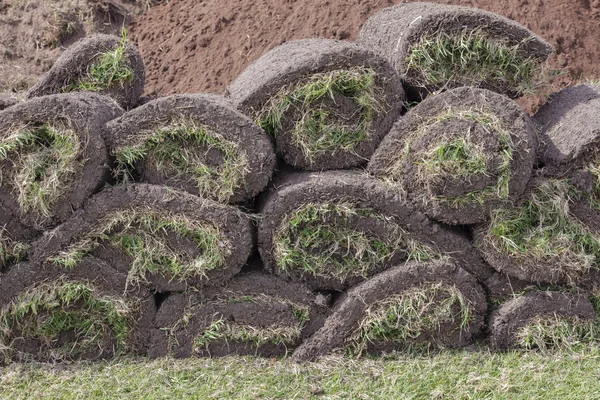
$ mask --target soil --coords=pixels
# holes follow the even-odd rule
[[[297,145],[290,133],[305,116],[294,112],[295,106],[283,115],[282,128],[275,133],[277,154],[291,165],[307,170],[321,170],[353,167],[365,163],[401,112],[404,99],[404,92],[401,87],[400,78],[384,59],[351,43],[324,39],[306,39],[285,44],[267,53],[245,70],[228,88],[228,94],[239,109],[248,115],[259,114],[269,99],[278,94],[280,88],[292,86],[315,74],[358,67],[365,67],[373,70],[377,75],[376,82],[384,94],[382,100],[387,106],[387,110],[374,116],[373,121],[368,128],[370,138],[359,143],[350,150],[339,149],[334,154],[326,153],[314,156],[314,160],[307,158],[301,146]],[[315,104],[314,109],[321,107],[334,110],[336,115],[342,116],[345,124],[356,125],[356,115],[360,112],[355,101],[342,97],[327,104]]]
[[[408,289],[430,283],[443,283],[454,286],[458,289],[472,309],[472,318],[468,327],[464,330],[455,325],[451,326],[440,326],[437,332],[428,332],[421,335],[419,339],[438,343],[444,347],[456,348],[468,345],[473,337],[482,329],[487,306],[485,295],[483,290],[472,275],[450,262],[438,260],[426,263],[410,262],[383,272],[349,290],[346,297],[338,303],[333,312],[324,325],[317,333],[307,340],[294,352],[292,359],[296,361],[309,361],[342,347],[356,329],[370,306],[391,296],[402,292]],[[388,351],[392,350],[394,345],[390,343],[385,346],[377,346],[378,350],[384,349]]]
[[[139,47],[147,66],[147,78],[146,93],[160,95],[191,92],[220,92],[251,63],[275,46],[290,40],[312,37],[355,40],[363,23],[378,10],[402,2],[398,0],[361,0],[335,1],[305,0],[290,2],[267,0],[236,0],[214,1],[177,0],[154,8],[135,18],[130,28],[131,36]],[[557,51],[551,58],[549,72],[554,70],[565,71],[557,79],[547,76],[544,92],[552,91],[585,77],[600,77],[600,49],[597,45],[600,40],[600,1],[531,0],[526,3],[516,0],[435,0],[436,3],[478,7],[515,20],[547,40]],[[530,110],[536,109],[544,99],[543,95],[523,100]]]
[[[363,277],[354,277],[345,281],[336,278],[315,277],[311,274],[298,271],[283,271],[277,267],[277,262],[273,253],[273,240],[281,222],[287,214],[306,204],[329,204],[335,201],[345,201],[356,202],[360,208],[366,208],[393,218],[393,222],[406,231],[411,239],[429,245],[438,252],[451,254],[459,263],[461,267],[474,274],[481,280],[491,276],[493,270],[476,255],[466,236],[458,230],[437,224],[411,207],[407,206],[399,196],[386,188],[378,180],[361,173],[334,171],[319,173],[304,173],[292,174],[285,179],[279,181],[268,193],[261,206],[262,219],[259,226],[258,241],[258,248],[267,270],[284,276],[302,280],[315,289],[332,290],[342,290],[363,280]],[[370,228],[380,235],[385,234],[380,225],[373,224]],[[360,224],[358,219],[351,224]]]
[[[35,244],[31,260],[36,263],[44,264],[48,258],[82,239],[95,228],[101,219],[120,211],[143,210],[152,210],[161,215],[172,214],[185,216],[198,223],[214,224],[227,241],[232,244],[230,255],[225,257],[222,268],[207,272],[206,276],[197,276],[184,281],[173,277],[160,274],[148,274],[149,286],[158,291],[183,291],[189,288],[198,288],[202,286],[220,284],[239,272],[251,253],[254,232],[249,217],[236,208],[219,204],[215,202],[165,187],[145,184],[127,184],[104,190],[89,200],[84,207],[65,223]],[[90,254],[99,258],[115,269],[125,274],[129,273],[132,258],[123,252],[114,248],[107,242],[101,242],[101,246]],[[182,240],[180,236],[164,230],[155,233],[175,249],[183,251],[192,259],[199,255],[197,246],[189,240]]]
[[[98,34],[83,38],[68,48],[59,58],[52,67],[29,91],[27,95],[30,98],[64,92],[70,85],[75,84],[89,72],[90,67],[96,60],[99,54],[113,51],[120,44],[121,38],[113,35]],[[112,97],[123,109],[129,109],[136,106],[144,90],[145,74],[145,69],[143,61],[136,47],[130,43],[127,43],[123,57],[126,64],[133,72],[133,77],[130,82],[119,83],[97,92]]]
[[[515,346],[516,334],[520,328],[526,326],[533,317],[577,317],[584,321],[593,321],[595,317],[595,312],[591,302],[583,295],[558,292],[532,292],[506,302],[492,315],[490,323],[491,343],[496,349],[506,349]]]
[[[272,175],[276,160],[271,139],[247,117],[238,112],[221,96],[213,95],[177,95],[157,99],[137,108],[108,124],[108,132],[107,143],[114,152],[120,148],[139,143],[142,137],[174,122],[185,121],[192,121],[221,135],[226,139],[238,144],[248,160],[248,171],[241,185],[237,187],[229,200],[230,203],[240,203],[251,199],[264,189]],[[146,156],[142,161],[137,163],[135,174],[140,182],[168,185],[198,195],[197,183],[191,178],[158,170],[155,161]],[[203,193],[204,196],[217,200],[222,196],[216,189],[213,193]],[[202,152],[210,156],[210,147],[196,150],[202,158]],[[215,160],[218,166],[223,160]]]
[[[401,176],[394,176],[395,181],[401,178],[403,182],[397,182],[407,193],[407,198],[415,204],[423,213],[436,220],[451,224],[472,224],[484,221],[489,217],[491,210],[508,205],[519,200],[531,176],[536,159],[537,144],[535,128],[529,117],[516,103],[504,96],[484,89],[458,88],[436,95],[430,96],[411,110],[395,124],[373,156],[368,166],[369,173],[379,176],[386,177],[390,168],[396,163],[406,147],[406,143],[410,140],[410,152],[403,160]],[[430,180],[419,184],[419,165],[425,154],[432,150],[437,144],[434,138],[449,140],[464,137],[465,132],[471,132],[472,141],[483,148],[492,161],[486,174],[479,174],[461,179],[454,178],[444,179],[437,183]],[[499,137],[500,133],[475,123],[467,127],[459,120],[450,120],[438,129],[427,128],[420,137],[415,138],[420,126],[428,123],[449,110],[453,112],[480,110],[497,116],[503,128],[510,132],[513,150],[510,168],[509,197],[505,200],[498,198],[491,198],[483,202],[473,201],[460,207],[455,207],[446,202],[437,200],[435,196],[460,197],[477,190],[497,184],[499,173],[494,173],[493,163],[500,164],[502,147]],[[491,175],[492,181],[488,181],[487,174]]]
[[[316,303],[314,293],[301,284],[285,281],[275,276],[261,272],[251,272],[238,275],[224,287],[198,295],[188,294],[170,295],[161,306],[156,315],[151,357],[161,357],[173,353],[176,357],[203,356],[224,356],[232,354],[245,355],[258,355],[269,357],[285,355],[302,341],[311,336],[323,326],[325,319],[329,314],[329,308]],[[309,320],[303,325],[299,339],[296,343],[284,344],[266,343],[258,347],[250,342],[238,342],[217,340],[193,355],[193,342],[195,337],[200,334],[214,321],[220,319],[242,325],[258,328],[267,328],[275,326],[294,326],[298,324],[289,305],[284,302],[289,301],[299,305],[307,306],[309,310]],[[190,322],[184,327],[176,324],[186,311],[191,313]],[[173,346],[169,345],[169,335],[164,331],[171,331],[174,337],[170,339]]]
[[[0,92],[18,92],[28,89],[47,71],[66,48],[83,37],[95,33],[103,33],[120,35],[123,24],[129,25],[134,14],[143,8],[142,1],[118,0],[0,0]]]
[[[357,43],[385,56],[401,74],[408,69],[407,60],[413,45],[419,42],[420,38],[438,34],[440,32],[455,33],[466,29],[479,30],[483,34],[491,37],[506,38],[511,47],[526,41],[527,43],[522,50],[523,56],[545,61],[553,49],[540,38],[530,39],[534,34],[515,22],[488,12],[465,7],[454,7],[445,5],[416,2],[388,8],[369,19],[362,28]],[[423,77],[410,71],[405,78],[406,84],[410,92],[415,92],[417,101],[428,94],[442,89],[442,85],[434,85],[422,87]],[[522,94],[514,92],[509,88],[483,81],[478,87],[505,94],[510,97],[518,97]],[[462,83],[443,88],[448,89],[466,85]]]
[[[73,94],[60,94],[34,99],[28,102],[23,102],[0,112],[0,132],[8,134],[11,127],[30,124],[34,126],[56,121],[69,127],[79,135],[81,152],[77,159],[77,163],[82,163],[69,182],[62,182],[70,188],[61,200],[51,207],[51,217],[45,217],[34,211],[22,213],[12,188],[7,186],[0,187],[0,211],[18,217],[22,224],[38,228],[51,228],[66,220],[75,210],[79,209],[87,198],[100,189],[108,173],[108,155],[103,139],[106,122],[121,115],[122,111],[116,104],[107,97],[89,93],[75,93]],[[6,181],[12,174],[12,164],[8,159],[0,162]],[[4,217],[0,217],[1,222]]]

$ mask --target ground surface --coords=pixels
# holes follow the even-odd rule
[[[479,399],[600,399],[600,349],[589,348],[578,353],[562,354],[516,353],[492,354],[484,352],[444,354],[428,358],[401,358],[391,361],[356,360],[329,358],[320,362],[300,365],[278,360],[247,358],[199,359],[176,360],[162,359],[151,361],[125,359],[104,363],[52,367],[43,365],[13,365],[0,369],[0,398],[9,399],[50,398],[55,399],[203,399]]]
[[[87,32],[96,31],[116,31],[125,20],[131,38],[139,45],[148,69],[146,93],[157,95],[196,92],[219,92],[249,64],[274,46],[289,40],[315,36],[354,40],[363,22],[377,10],[401,2],[397,0],[205,0],[66,0],[0,0],[0,91],[24,89],[48,69],[64,47]],[[555,90],[583,77],[600,77],[600,0],[433,0],[439,3],[472,6],[495,12],[518,21],[542,36],[556,47],[558,53],[551,59],[550,70],[565,70],[564,74],[554,81],[554,86],[545,87],[544,91]],[[536,106],[541,100],[528,99],[524,104]],[[60,37],[60,31],[69,31],[73,32]]]

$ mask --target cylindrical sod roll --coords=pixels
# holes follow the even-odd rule
[[[8,94],[0,93],[0,111],[4,110],[5,109],[18,103],[19,99],[12,95]]]
[[[474,8],[419,2],[400,4],[384,9],[370,17],[362,27],[357,43],[384,56],[404,78],[410,96],[423,97],[435,91],[462,86],[470,86],[488,89],[514,98],[519,96],[526,90],[534,87],[542,64],[553,50],[550,45],[520,24],[495,14]]]
[[[490,338],[492,346],[497,349],[520,348],[535,348],[544,350],[552,347],[571,346],[597,339],[596,314],[592,303],[586,296],[578,294],[555,292],[532,292],[517,297],[504,303],[501,307],[492,314],[490,325]]]
[[[425,260],[439,258],[446,254],[459,260],[460,265],[481,279],[487,278],[493,271],[476,255],[467,238],[456,231],[433,222],[413,208],[408,206],[377,180],[361,173],[330,171],[322,173],[306,173],[291,175],[269,194],[261,210],[258,241],[259,251],[267,270],[280,275],[303,281],[315,289],[334,290],[344,290],[376,273],[408,260]]]
[[[71,271],[46,270],[35,264],[19,264],[0,280],[1,296],[0,321],[0,362],[19,361],[34,361],[51,362],[105,359],[124,354],[137,355],[146,355],[151,324],[155,314],[154,298],[149,291],[127,291],[126,276],[118,273],[99,260],[87,259],[83,264]]]
[[[108,164],[108,152],[102,139],[106,122],[120,115],[122,111],[110,98],[90,93],[48,95],[20,103],[0,112],[0,166],[2,173],[0,184],[0,266],[9,258],[18,258],[16,249],[21,248],[35,236],[34,230],[51,228],[67,219],[91,195],[99,189],[109,175]]]
[[[474,232],[475,245],[484,259],[495,269],[512,277],[531,282],[575,286],[594,286],[594,281],[598,282],[600,262],[600,231],[591,229],[586,222],[579,219],[571,213],[570,209],[577,194],[574,188],[567,179],[545,179],[539,178],[531,182],[521,202],[513,208],[496,209],[492,212],[490,221],[477,227]]]
[[[492,210],[518,200],[524,191],[532,173],[536,158],[537,145],[534,127],[529,117],[515,102],[504,96],[484,89],[465,88],[455,89],[430,97],[412,109],[394,125],[390,133],[381,143],[368,165],[369,172],[390,183],[401,192],[423,212],[431,218],[451,224],[472,224],[486,220]]]
[[[262,272],[253,272],[238,276],[231,280],[226,287],[199,295],[171,295],[161,306],[157,314],[150,356],[157,357],[172,355],[177,357],[243,355],[258,355],[266,357],[284,356],[321,327],[329,313],[328,307],[315,302],[316,296],[303,285],[283,280],[273,275]]]
[[[308,170],[318,170],[353,167],[366,162],[401,112],[404,94],[399,77],[388,63],[380,57],[351,43],[324,39],[307,39],[287,43],[272,50],[248,67],[229,87],[228,91],[233,101],[240,110],[250,116],[268,133],[274,136],[276,143],[276,152],[288,163],[296,167]]]
[[[295,361],[308,361],[340,349],[348,349],[357,354],[390,352],[396,350],[428,350],[442,348],[460,348],[469,344],[473,336],[480,332],[487,308],[485,293],[474,277],[447,260],[437,260],[428,262],[410,262],[383,272],[349,290],[347,294],[319,331],[300,346],[292,355]]]
[[[275,164],[275,155],[270,138],[247,117],[237,111],[219,95],[175,95],[154,100],[125,114],[109,123],[107,142],[118,163],[119,173],[125,179],[132,177],[138,181],[171,186],[224,203],[242,202],[255,196],[268,184]]]
[[[30,98],[59,93],[77,91],[92,91],[107,95],[114,99],[122,108],[129,109],[135,106],[143,92],[145,80],[145,67],[142,59],[136,47],[126,41],[125,37],[121,38],[111,35],[97,34],[82,39],[71,46],[62,54],[47,73],[43,76],[39,82],[30,89],[27,95]]]
[[[235,208],[166,187],[143,184],[127,184],[105,190],[89,200],[85,207],[49,235],[41,239],[35,246],[32,260],[50,267],[67,270],[77,265],[88,256],[97,257],[115,269],[127,275],[128,283],[146,285],[157,291],[184,290],[189,287],[198,287],[222,283],[241,270],[251,251],[253,243],[253,227],[248,216]]]

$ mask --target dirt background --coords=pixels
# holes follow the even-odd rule
[[[91,31],[118,32],[122,23],[129,27],[129,35],[139,46],[147,67],[146,95],[201,92],[220,92],[250,63],[275,46],[289,40],[311,37],[322,37],[355,40],[363,22],[377,10],[402,2],[398,0],[175,0],[167,2],[156,0],[0,0],[0,91],[19,91],[29,86],[50,67],[65,46]],[[559,70],[563,74],[553,80],[549,77],[540,97],[523,102],[534,110],[546,94],[586,77],[600,77],[600,0],[432,0],[438,3],[472,6],[498,13],[521,23],[546,39],[556,47],[557,53],[551,59],[549,72]]]

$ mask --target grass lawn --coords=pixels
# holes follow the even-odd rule
[[[0,399],[49,398],[54,399],[500,399],[600,399],[600,347],[588,347],[578,352],[558,353],[516,352],[497,354],[482,352],[449,352],[429,357],[401,357],[389,360],[330,358],[315,363],[295,364],[285,360],[260,359],[251,357],[231,357],[219,359],[154,360],[134,359],[120,359],[107,362],[64,365],[14,364],[0,369]]]

